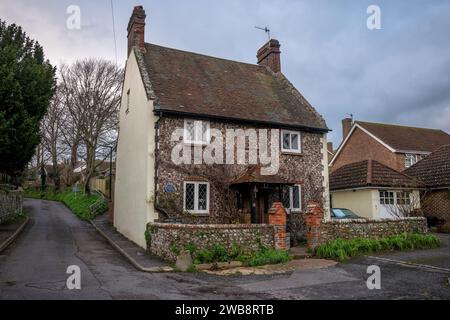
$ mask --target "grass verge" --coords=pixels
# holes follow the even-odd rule
[[[279,264],[291,261],[292,257],[287,251],[283,250],[270,249],[263,246],[260,246],[259,250],[255,252],[244,252],[241,247],[236,244],[232,246],[231,250],[226,250],[223,246],[216,244],[210,249],[205,249],[197,250],[196,246],[192,244],[188,244],[185,249],[189,251],[194,258],[194,264],[215,263],[236,261],[240,261],[246,266],[253,267],[274,264]]]
[[[95,218],[95,213],[91,212],[90,207],[100,199],[100,195],[93,193],[89,196],[81,192],[75,193],[68,189],[62,192],[53,192],[55,191],[44,192],[34,189],[25,189],[24,192],[24,196],[28,198],[39,199],[54,201],[58,201],[63,203],[76,215],[82,219],[87,220]],[[104,212],[107,209],[105,204]]]
[[[314,253],[317,257],[327,259],[333,259],[341,261],[347,260],[348,258],[358,256],[380,252],[403,250],[426,249],[439,247],[441,244],[440,239],[433,235],[429,234],[403,234],[382,238],[358,238],[347,240],[342,240],[340,239],[321,245],[315,249]]]

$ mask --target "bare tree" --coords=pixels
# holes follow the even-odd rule
[[[57,88],[46,114],[41,124],[42,138],[42,145],[44,150],[48,153],[52,168],[51,176],[54,182],[56,190],[59,190],[61,185],[60,173],[61,169],[60,164],[60,156],[65,150],[65,146],[62,142],[61,137],[61,132],[63,127],[63,123],[65,108],[64,108],[61,90]]]
[[[123,70],[113,63],[102,59],[87,59],[75,62],[72,66],[62,66],[59,74],[68,112],[67,116],[73,131],[65,132],[66,140],[71,146],[71,165],[75,166],[76,153],[85,161],[85,173],[84,188],[86,193],[90,194],[90,181],[97,167],[102,161],[96,161],[98,147],[102,144],[111,145],[115,144],[118,121],[118,114],[123,78]]]

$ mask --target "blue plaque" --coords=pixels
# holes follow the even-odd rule
[[[171,183],[167,183],[164,187],[164,191],[167,193],[172,193],[176,192],[176,187]]]

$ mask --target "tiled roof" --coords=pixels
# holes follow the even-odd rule
[[[325,121],[319,114],[280,72],[276,74],[265,67],[257,65],[242,63],[164,47],[147,43],[146,48],[140,68],[144,65],[146,69],[144,78],[148,77],[149,82],[146,86],[149,96],[156,96],[158,101],[157,111],[196,116],[202,116],[232,120],[263,123],[323,132],[328,131]]]
[[[450,144],[450,135],[441,130],[433,129],[420,128],[387,124],[356,121],[359,125],[396,150],[403,151],[410,151],[431,152],[443,145]]]
[[[364,161],[350,164],[342,167],[334,171],[330,174],[330,190],[337,190],[370,187],[409,187],[414,188],[425,187],[421,183],[417,182],[409,176],[390,168],[374,160],[366,160]]]
[[[441,147],[411,167],[405,170],[404,172],[409,175],[412,176],[426,184],[429,187],[434,188],[438,188],[442,187],[446,188],[450,187],[450,144]]]

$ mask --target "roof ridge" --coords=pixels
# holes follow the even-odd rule
[[[170,50],[179,52],[180,53],[184,53],[191,54],[208,58],[220,60],[230,62],[242,64],[255,67],[257,68],[266,69],[266,68],[267,67],[256,64],[245,62],[229,59],[219,57],[201,53],[174,48],[160,45],[152,43],[146,42],[145,45],[148,45],[157,47]]]
[[[356,123],[362,124],[366,123],[367,124],[379,125],[384,126],[397,127],[402,128],[417,129],[435,131],[439,131],[445,133],[449,135],[448,133],[441,129],[432,128],[420,127],[403,125],[387,123],[376,122],[364,121],[357,120]]]

